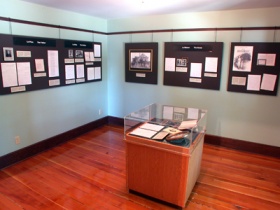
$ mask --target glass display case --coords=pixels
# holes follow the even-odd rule
[[[206,129],[206,125],[207,111],[205,110],[194,108],[189,108],[167,105],[163,105],[154,103],[154,104],[149,105],[124,117],[124,125],[125,139],[127,134],[137,136],[156,141],[159,141],[163,143],[186,147],[190,147],[197,136],[201,133],[205,133]]]
[[[126,144],[127,187],[130,192],[135,192],[149,196],[180,207],[184,207],[199,176],[203,149],[204,138],[206,130],[206,125],[207,111],[195,108],[178,107],[169,105],[151,104],[127,115],[124,119],[124,140]]]

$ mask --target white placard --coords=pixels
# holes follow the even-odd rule
[[[270,91],[274,91],[277,77],[277,75],[267,74],[263,74],[263,76],[261,84],[261,89],[264,90]]]
[[[31,57],[31,51],[16,51],[17,57]]]
[[[205,60],[205,72],[211,72],[216,73],[218,69],[218,58],[216,57],[206,57]]]
[[[17,65],[18,81],[18,82],[20,86],[23,85],[28,85],[32,84],[31,77],[31,73],[30,62],[18,62]]]
[[[95,73],[94,75],[95,70],[94,67],[88,67],[87,70],[87,80],[94,80],[95,78]]]
[[[80,65],[76,65],[76,70],[77,78],[84,78],[85,77],[84,66],[83,64],[78,64]]]
[[[101,79],[101,67],[95,67],[95,79]]]
[[[44,72],[45,70],[44,63],[44,59],[35,59],[35,64],[36,72]]]
[[[230,84],[234,85],[245,86],[246,84],[246,77],[239,77],[233,76],[232,79],[232,83]]]
[[[202,63],[191,63],[190,76],[192,77],[201,78],[202,72]]]
[[[17,73],[16,67],[16,63],[1,63],[2,76],[3,86],[3,87],[7,87],[18,86]]]
[[[165,58],[165,71],[175,71],[175,58]]]
[[[99,44],[94,44],[94,57],[101,57],[101,45]]]
[[[67,80],[71,79],[75,79],[75,69],[74,65],[65,65],[65,79]]]
[[[58,51],[56,50],[48,50],[48,65],[49,77],[58,77],[59,75],[59,66],[58,55]]]
[[[261,75],[248,75],[248,77],[247,90],[258,91],[260,91],[261,77]]]

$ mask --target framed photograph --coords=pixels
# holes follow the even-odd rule
[[[128,82],[142,83],[151,84],[157,84],[157,80],[158,56],[158,43],[152,43],[126,43],[125,46],[125,81]]]
[[[186,67],[187,65],[187,58],[179,58],[181,59],[177,59],[176,62],[176,66],[179,67]]]
[[[83,58],[83,50],[75,50],[75,57],[78,58]]]
[[[144,49],[140,50],[142,49],[136,50],[138,49],[133,49],[129,50],[129,70],[131,71],[152,72],[152,70],[153,50],[151,49],[146,50]]]
[[[73,58],[74,56],[74,54],[73,49],[69,49],[68,52],[68,58]]]
[[[5,61],[14,61],[14,52],[13,48],[9,47],[3,47],[4,62]]]

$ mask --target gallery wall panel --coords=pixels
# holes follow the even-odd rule
[[[0,61],[0,95],[31,91],[49,88],[100,81],[102,80],[102,46],[100,42],[88,42],[68,40],[32,37],[7,35],[0,34]]]
[[[198,88],[206,89],[219,90],[220,88],[221,68],[222,62],[223,46],[223,42],[166,42],[164,52],[164,85],[175,86]]]
[[[241,43],[233,42],[235,43],[231,43],[230,61],[229,68],[228,85],[227,90],[234,92],[248,93],[266,95],[277,95],[278,84],[280,69],[280,56],[279,51],[280,47],[280,43],[257,43],[253,42]]]

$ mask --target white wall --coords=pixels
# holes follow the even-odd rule
[[[0,33],[7,34],[102,42],[102,65],[103,80],[99,82],[7,95],[0,96],[0,156],[4,155],[100,118],[109,115],[117,117],[123,117],[127,114],[141,107],[154,102],[207,109],[209,111],[207,133],[215,135],[260,143],[276,146],[280,146],[279,138],[280,134],[280,112],[276,110],[280,107],[280,96],[263,96],[230,92],[226,92],[229,60],[230,43],[240,41],[240,31],[228,31],[218,32],[216,38],[214,32],[191,32],[134,34],[112,35],[108,36],[67,30],[61,30],[50,28],[0,21]],[[37,5],[17,0],[0,1],[0,16],[4,17],[79,28],[104,32],[143,30],[194,28],[265,26],[279,26],[280,18],[279,8],[217,12],[191,13],[113,20],[105,20]],[[163,85],[163,64],[164,42],[177,41],[187,42],[192,41],[216,41],[224,42],[224,50],[222,70],[221,87],[220,91],[205,90],[192,88],[172,87]],[[125,82],[124,44],[128,42],[153,42],[159,42],[158,85],[152,85],[129,83]],[[267,42],[273,41],[274,31],[242,31],[242,41]],[[21,144],[16,146],[14,139],[18,134],[21,138]],[[276,32],[276,41],[280,42],[280,31]],[[99,109],[103,110],[102,116],[97,113]]]
[[[228,92],[227,85],[230,51],[230,46],[231,42],[274,42],[274,36],[276,41],[280,42],[280,31],[273,31],[219,31],[216,36],[215,31],[199,32],[173,32],[159,33],[112,35],[108,37],[108,46],[112,49],[108,51],[108,69],[109,115],[121,117],[144,106],[154,102],[181,106],[202,108],[208,110],[208,116],[207,133],[214,135],[270,145],[276,146],[280,146],[280,113],[278,110],[280,106],[279,85],[278,96],[267,96],[251,94]],[[163,86],[163,64],[164,42],[201,42],[205,41],[210,42],[216,41],[224,43],[221,85],[220,91],[201,89]],[[108,21],[108,32],[168,29],[195,28],[247,27],[266,26],[280,26],[280,17],[279,8],[272,8],[270,9],[240,10],[233,11],[190,13],[169,15],[153,16],[138,18],[122,19],[112,20]],[[131,83],[126,83],[124,74],[125,70],[124,45],[131,42],[159,42],[158,73],[158,85],[151,85]]]
[[[0,33],[7,34],[64,39],[102,42],[102,53],[103,57],[102,70],[103,76],[102,81],[84,84],[60,87],[42,90],[0,96],[0,156],[1,156],[70,130],[108,115],[107,110],[107,43],[107,36],[103,35],[67,30],[59,30],[54,28],[42,27],[31,25],[15,23],[11,23],[4,21],[0,21]],[[10,0],[8,1],[0,1],[0,16],[10,18],[73,27],[106,32],[107,28],[107,21],[79,14],[49,8],[16,0]],[[15,145],[15,136],[20,136],[21,140],[21,144]],[[98,110],[102,108],[102,113],[100,116]]]

